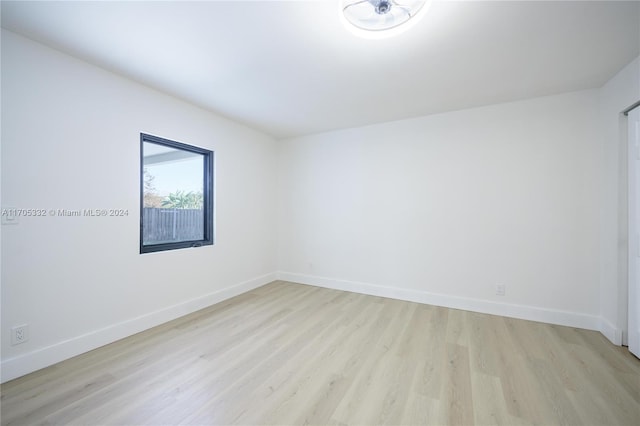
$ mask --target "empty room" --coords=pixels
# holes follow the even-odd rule
[[[1,1],[1,72],[1,386],[1,425],[635,425],[640,425],[640,1],[451,1],[425,0],[229,1]]]

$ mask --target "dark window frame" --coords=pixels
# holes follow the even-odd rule
[[[214,152],[209,150],[175,141],[147,134],[140,133],[140,241],[140,254],[179,249],[205,246],[214,244],[214,169]],[[157,244],[149,244],[145,245],[143,239],[143,233],[144,191],[144,143],[152,143],[172,148],[203,155],[203,239]]]

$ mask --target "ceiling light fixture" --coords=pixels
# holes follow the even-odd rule
[[[357,35],[369,38],[380,38],[398,34],[413,26],[426,12],[432,0],[341,0],[341,17],[348,28]]]

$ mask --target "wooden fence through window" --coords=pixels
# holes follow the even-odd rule
[[[204,233],[204,213],[202,209],[178,209],[156,208],[143,208],[143,240],[145,244],[154,244],[172,242],[198,240],[202,240]]]

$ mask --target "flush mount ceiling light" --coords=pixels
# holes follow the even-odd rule
[[[342,0],[341,5],[341,15],[348,28],[357,35],[370,38],[378,38],[391,36],[405,30],[416,23],[426,11],[431,0]]]

